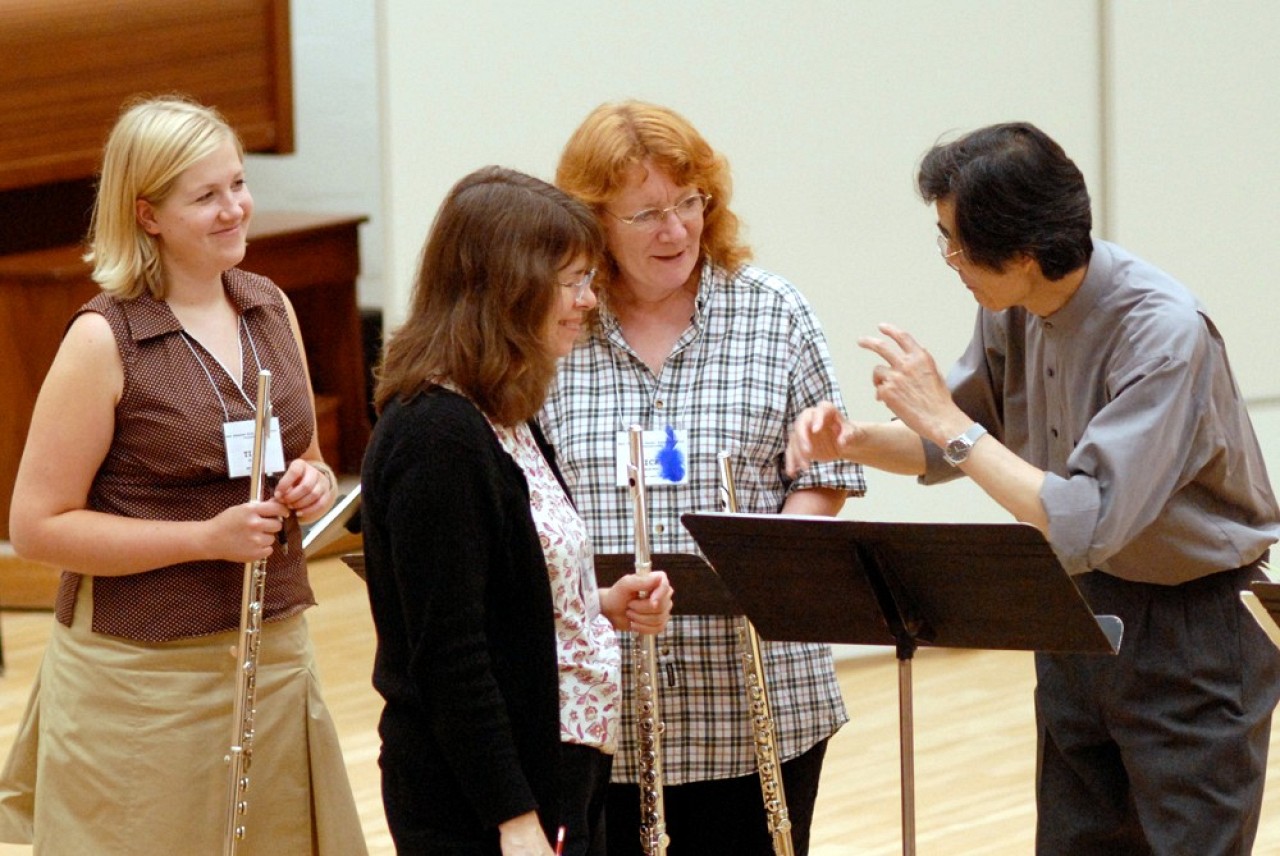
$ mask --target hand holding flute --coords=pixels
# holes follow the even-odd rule
[[[645,635],[653,635],[663,632],[670,617],[673,597],[673,590],[665,573],[661,571],[651,571],[645,576],[633,573],[621,577],[610,587],[601,589],[599,593],[602,612],[618,630],[626,630]]]
[[[240,563],[253,562],[267,558],[278,545],[278,537],[283,527],[283,519],[289,515],[289,508],[274,499],[249,502],[229,507],[208,521],[205,534],[206,552],[210,557]]]

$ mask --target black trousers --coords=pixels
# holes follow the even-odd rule
[[[768,830],[759,778],[755,774],[745,777],[699,782],[664,787],[664,803],[670,844],[667,856],[773,856],[772,842]],[[828,742],[824,739],[802,755],[781,764],[784,791],[792,827],[792,839],[796,856],[806,856],[821,770]],[[639,790],[637,785],[614,783],[608,788],[608,856],[641,856],[640,838]]]
[[[1081,591],[1094,613],[1119,615],[1125,626],[1119,655],[1037,655],[1036,707],[1039,736],[1036,851],[1039,856],[1144,856],[1246,856],[1251,852],[1260,814],[1273,709],[1280,697],[1280,654],[1239,601],[1239,592],[1261,575],[1256,566],[1223,572],[1176,586],[1132,583],[1095,571],[1076,578]]]
[[[566,832],[563,851],[564,856],[606,856],[606,794],[612,767],[612,756],[585,746],[561,742],[561,820]]]

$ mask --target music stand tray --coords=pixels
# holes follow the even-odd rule
[[[918,646],[1111,654],[1118,650],[1123,625],[1114,616],[1094,616],[1038,529],[1022,524],[928,524],[860,522],[834,518],[760,514],[686,513],[681,519],[732,595],[766,640],[895,646],[899,667],[903,853],[915,854],[913,733],[910,661]]]
[[[1264,631],[1276,645],[1280,647],[1280,583],[1265,581],[1255,581],[1250,583],[1250,589],[1240,593],[1241,599]]]
[[[302,544],[304,555],[308,559],[317,557],[324,550],[340,540],[355,536],[358,531],[358,516],[361,505],[361,486],[357,484],[350,492],[340,497],[326,514],[310,526],[303,535]]]

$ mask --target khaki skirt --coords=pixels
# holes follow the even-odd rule
[[[71,628],[55,623],[14,747],[0,777],[0,840],[34,844],[39,856],[222,854],[225,836],[230,773],[226,758],[235,733],[232,722],[236,662],[231,654],[237,632],[164,643],[144,643],[91,633],[91,586],[83,585]],[[243,856],[358,856],[367,852],[334,725],[322,699],[305,618],[300,616],[264,625],[256,687],[256,716],[247,795],[246,833],[236,851]]]

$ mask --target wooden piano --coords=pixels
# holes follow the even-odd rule
[[[0,489],[0,541],[7,541],[12,489],[35,398],[72,311],[97,291],[80,257],[103,143],[124,101],[132,95],[180,92],[218,108],[235,128],[250,152],[291,153],[294,137],[288,0],[5,0],[0,6],[0,205]],[[244,268],[272,277],[289,295],[297,310],[315,390],[322,449],[339,472],[358,471],[369,429],[363,349],[355,283],[359,268],[357,227],[364,217],[271,212],[268,200],[258,199]],[[53,580],[49,569],[21,568],[21,561],[0,549],[0,603],[6,607],[47,605]]]

